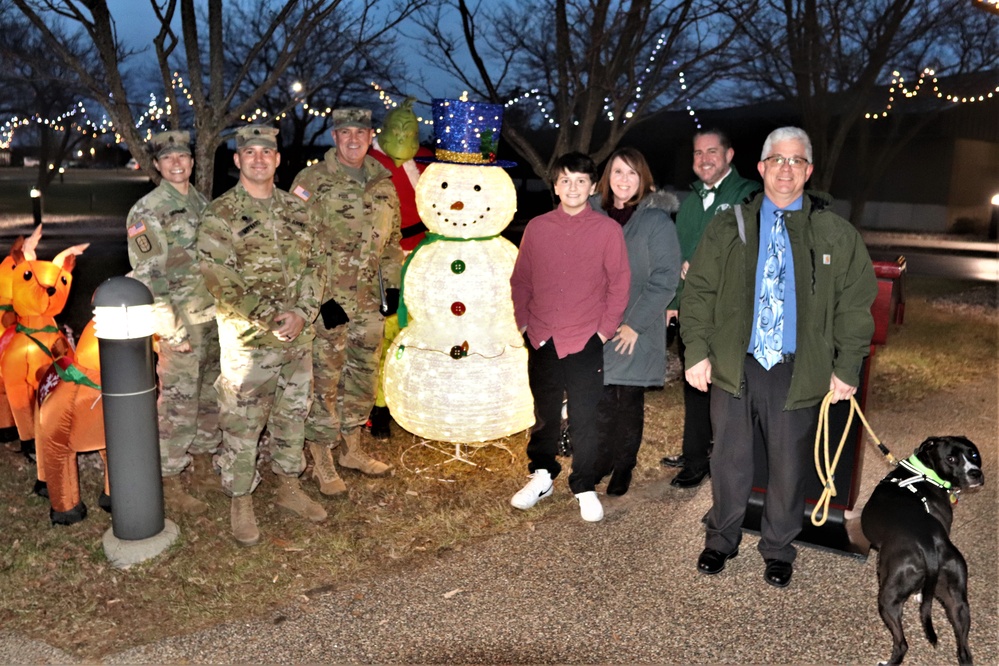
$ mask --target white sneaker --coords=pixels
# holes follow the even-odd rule
[[[604,513],[602,505],[595,491],[586,492],[574,494],[579,503],[581,516],[584,521],[591,522],[598,522],[603,519]]]
[[[553,483],[549,472],[544,469],[539,469],[534,471],[529,482],[511,498],[511,505],[516,508],[523,510],[529,509],[536,505],[539,500],[551,496],[553,491]]]

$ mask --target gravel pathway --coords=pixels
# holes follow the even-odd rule
[[[226,622],[204,632],[174,637],[105,657],[104,663],[694,663],[840,664],[873,663],[888,656],[891,641],[877,614],[875,557],[863,560],[810,548],[801,548],[792,585],[783,591],[764,584],[755,536],[745,535],[741,554],[717,577],[700,576],[693,567],[703,542],[701,519],[710,504],[710,488],[682,492],[669,486],[670,473],[637,488],[623,498],[607,500],[607,518],[600,524],[586,524],[579,519],[562,479],[556,485],[556,498],[566,509],[551,519],[449,554],[420,569],[375,580],[336,581],[331,589],[249,622]],[[896,454],[905,454],[930,434],[965,434],[978,443],[985,459],[986,487],[963,496],[955,514],[953,538],[969,562],[973,626],[970,645],[978,664],[999,662],[999,584],[997,580],[997,381],[994,377],[894,412],[869,411],[873,428]],[[935,651],[922,637],[912,602],[905,616],[910,648],[906,665],[954,663],[954,637],[938,604],[933,617],[941,640]],[[0,633],[0,663],[79,663],[71,657],[44,644]],[[872,446],[866,448],[861,502],[887,469]]]

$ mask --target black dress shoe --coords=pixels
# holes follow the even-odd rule
[[[735,557],[738,555],[738,548],[730,553],[724,553],[720,551],[708,548],[705,548],[698,558],[697,567],[700,572],[711,575],[719,573],[725,568],[726,561]]]
[[[694,468],[686,466],[671,480],[671,485],[681,488],[692,488],[701,484],[706,477],[710,475],[709,468]]]
[[[766,565],[764,575],[765,581],[769,584],[778,587],[786,587],[790,583],[793,571],[793,566],[791,562],[774,559],[765,559]]]
[[[661,459],[661,465],[665,467],[681,468],[684,466],[685,460],[682,454],[670,455],[666,456]]]
[[[606,490],[606,494],[612,496],[620,496],[626,494],[629,488],[632,477],[632,470],[628,470],[614,471],[608,484]]]

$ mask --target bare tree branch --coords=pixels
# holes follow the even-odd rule
[[[994,66],[997,28],[962,0],[873,0],[855,3],[836,0],[768,0],[751,22],[739,23],[739,48],[759,53],[758,58],[736,69],[733,76],[745,82],[758,98],[779,98],[794,104],[813,143],[815,158],[814,187],[828,191],[848,139],[870,109],[875,93],[889,81],[893,67],[914,66],[916,73],[929,66],[939,73],[961,73]],[[875,180],[886,163],[878,158],[862,163],[868,181]],[[895,135],[897,141],[907,142],[915,134],[908,132]],[[890,149],[897,152],[902,146],[894,144]]]
[[[168,95],[173,98],[171,83],[174,69],[184,72],[191,99],[189,111],[196,131],[195,156],[198,165],[196,186],[204,193],[211,194],[215,151],[224,140],[224,132],[258,104],[265,94],[281,83],[283,75],[313,38],[317,29],[336,16],[342,0],[286,0],[271,7],[254,0],[209,0],[199,3],[194,0],[179,0],[182,46],[171,28],[178,0],[149,0],[160,27],[155,43],[158,71]],[[154,175],[149,158],[139,149],[145,136],[136,128],[133,108],[139,108],[124,82],[122,64],[131,53],[122,47],[106,0],[12,0],[18,9],[40,30],[58,57],[71,67],[81,83],[104,105],[116,128],[145,169]],[[395,0],[387,9],[385,0],[379,0],[377,17],[374,11],[376,0],[356,0],[338,16],[361,32],[356,34],[345,33],[344,53],[360,50],[371,40],[396,28],[399,22],[424,5],[427,0]],[[46,25],[56,17],[83,30],[100,61],[95,71],[74,62],[74,54],[64,45],[62,37]],[[255,8],[243,15],[263,26],[254,42],[238,40],[247,25],[234,25],[226,35],[226,15],[244,6]],[[176,99],[169,121],[177,127],[188,111]],[[239,62],[237,69],[227,66],[227,49],[237,41],[243,50],[228,62]],[[264,64],[259,56],[267,49],[273,49],[274,58]],[[252,77],[258,82],[254,87],[246,84]]]
[[[440,0],[417,17],[424,39],[432,45],[444,66],[482,100],[501,104],[530,91],[530,101],[541,106],[507,109],[503,136],[540,177],[547,179],[550,165],[559,154],[576,149],[600,161],[607,158],[627,132],[660,108],[681,108],[693,91],[681,90],[676,77],[683,71],[698,91],[706,89],[735,58],[728,48],[734,34],[734,22],[747,16],[757,2],[737,3],[739,14],[721,10],[729,5],[713,0],[499,0],[489,4],[473,4],[468,0]],[[556,142],[551,155],[531,134],[542,127],[552,130]],[[455,24],[455,18],[461,27],[460,34],[451,34],[446,26]]]

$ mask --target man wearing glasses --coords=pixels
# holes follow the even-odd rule
[[[773,586],[784,587],[790,583],[796,552],[792,542],[802,528],[805,487],[820,402],[831,391],[834,402],[848,399],[856,392],[863,358],[867,355],[874,326],[870,308],[878,290],[870,257],[855,227],[829,209],[830,196],[804,189],[813,169],[811,144],[805,131],[791,126],[774,130],[765,141],[758,167],[765,190],[750,202],[722,212],[709,223],[689,268],[680,319],[686,345],[686,380],[701,392],[711,386],[711,415],[715,443],[710,465],[713,505],[707,516],[705,547],[696,564],[703,574],[718,574],[738,552],[742,524],[753,483],[754,435],[760,435],[767,453],[768,479],[758,549],[765,562],[764,579]]]

